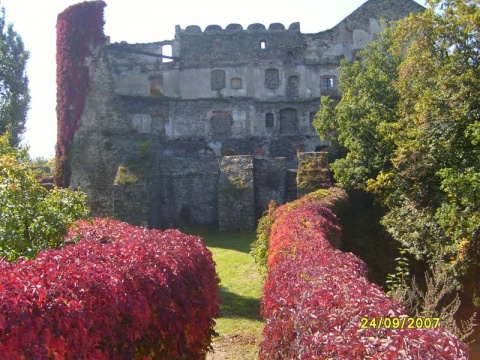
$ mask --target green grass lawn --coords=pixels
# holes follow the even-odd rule
[[[204,240],[206,245],[212,252],[218,274],[221,280],[219,291],[220,296],[223,302],[220,306],[221,316],[217,321],[217,325],[215,329],[219,336],[214,342],[215,354],[209,355],[208,359],[233,359],[238,360],[257,359],[258,345],[261,339],[261,334],[264,324],[259,312],[260,308],[259,300],[261,295],[262,281],[252,257],[249,255],[250,245],[255,239],[255,231],[229,233],[214,230],[196,229],[189,229],[185,232],[201,236]]]

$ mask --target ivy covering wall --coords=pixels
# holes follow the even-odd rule
[[[103,16],[103,10],[106,5],[102,0],[93,2],[84,2],[71,6],[59,14],[57,21],[57,51],[56,55],[57,69],[57,132],[55,182],[59,187],[69,187],[71,172],[69,161],[71,144],[75,133],[79,127],[80,121],[89,87],[89,76],[92,70],[94,54],[94,49],[105,41],[103,30],[104,21]]]

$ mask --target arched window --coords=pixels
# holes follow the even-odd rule
[[[242,79],[240,78],[231,78],[230,83],[230,88],[233,89],[241,89],[242,87]]]
[[[259,43],[260,50],[261,49],[266,49],[266,40],[261,40]]]

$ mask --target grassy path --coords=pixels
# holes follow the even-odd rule
[[[237,360],[246,360],[257,359],[258,345],[261,339],[261,334],[264,324],[259,312],[259,299],[261,295],[262,282],[252,258],[249,254],[251,244],[255,238],[255,231],[245,232],[225,233],[212,230],[206,230],[202,229],[197,231],[191,229],[189,232],[203,237],[207,247],[212,251],[218,274],[221,280],[219,293],[224,303],[220,305],[221,316],[217,321],[216,331],[220,336],[214,340],[215,353],[207,355],[207,360],[222,360],[226,359]]]

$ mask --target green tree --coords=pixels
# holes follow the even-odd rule
[[[0,134],[4,134],[8,129],[10,134],[10,144],[17,147],[21,141],[21,137],[25,130],[25,125],[30,99],[28,84],[28,79],[26,75],[26,64],[29,57],[29,53],[25,49],[20,35],[15,32],[12,24],[7,24],[5,18],[5,12],[2,6],[0,14]]]
[[[36,172],[33,165],[28,156],[27,149],[18,149],[10,146],[9,141],[10,135],[6,133],[0,137],[0,256],[10,261],[22,256],[33,259],[42,249],[51,248],[56,248],[62,245],[63,239],[71,225],[78,219],[86,219],[89,213],[86,203],[86,196],[82,193],[65,189],[54,189],[48,192],[36,179]]]
[[[393,24],[389,24],[378,40],[367,47],[361,54],[363,60],[353,63],[343,62],[340,83],[344,95],[335,107],[330,99],[323,98],[314,125],[322,138],[329,137],[347,149],[347,156],[334,162],[332,168],[336,180],[342,187],[363,189],[375,193],[389,210],[382,222],[390,233],[414,256],[433,265],[439,263],[467,292],[474,291],[476,298],[480,299],[480,284],[475,276],[480,269],[480,50],[479,42],[480,12],[477,0],[428,0],[428,10]]]

